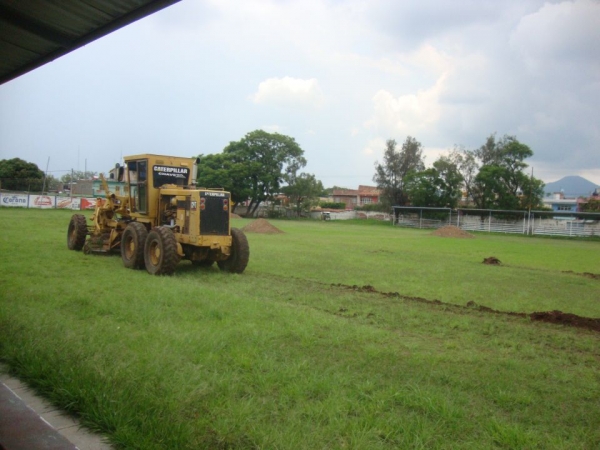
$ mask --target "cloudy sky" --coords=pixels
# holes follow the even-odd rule
[[[217,152],[257,128],[293,136],[304,150],[308,163],[305,171],[315,174],[326,186],[339,185],[354,188],[359,184],[372,184],[375,161],[381,160],[386,138],[401,142],[411,135],[423,144],[427,165],[456,145],[477,149],[491,133],[514,135],[533,149],[534,157],[528,160],[536,176],[549,183],[567,175],[580,175],[600,185],[600,2],[596,0],[545,1],[537,0],[422,0],[418,2],[398,0],[212,0],[186,0],[131,25],[36,70],[0,86],[0,159],[19,157],[45,168],[58,177],[72,169],[105,172],[127,154],[152,153],[191,156]]]

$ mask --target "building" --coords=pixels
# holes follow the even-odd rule
[[[380,191],[375,187],[371,186],[359,185],[358,189],[334,189],[330,197],[330,201],[337,203],[345,203],[346,209],[353,210],[355,207],[379,203],[380,195]]]
[[[586,204],[590,199],[598,198],[593,195],[588,199],[583,197],[575,198],[565,198],[564,193],[553,193],[552,196],[544,198],[543,201],[544,206],[550,208],[554,211],[559,212],[581,212],[582,208],[582,205]]]

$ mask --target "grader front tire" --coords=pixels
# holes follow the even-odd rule
[[[87,234],[87,227],[86,220],[84,216],[80,214],[74,214],[71,219],[68,228],[67,240],[67,244],[69,249],[78,251],[82,249],[85,243],[86,238]]]
[[[232,242],[232,247],[230,257],[226,260],[216,262],[222,271],[233,273],[243,273],[249,261],[249,256],[250,254],[248,241],[243,231],[236,228],[231,228]]]
[[[121,256],[125,267],[135,269],[143,269],[145,264],[144,251],[145,244],[148,234],[146,227],[142,223],[136,222],[130,222],[124,230],[121,242]]]
[[[177,254],[177,243],[174,234],[169,228],[163,227],[155,227],[149,232],[145,243],[144,254],[145,267],[148,272],[153,275],[169,275],[173,273],[181,257]]]

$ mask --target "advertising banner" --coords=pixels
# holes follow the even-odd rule
[[[0,203],[2,206],[17,207],[28,207],[28,194],[12,194],[2,193],[0,196]]]
[[[72,204],[73,204],[73,200],[77,200],[70,197],[57,197],[56,202],[56,208],[61,209],[73,209]]]
[[[71,209],[76,210],[80,210],[81,208],[81,198],[71,198]]]
[[[29,208],[41,208],[45,209],[54,208],[56,196],[38,195],[29,195]]]
[[[96,200],[95,198],[81,198],[80,201],[81,201],[80,208],[82,210],[95,210]]]

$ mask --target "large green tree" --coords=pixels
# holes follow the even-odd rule
[[[295,173],[288,176],[287,181],[288,184],[282,188],[282,192],[289,197],[290,201],[294,208],[296,215],[300,215],[303,210],[307,210],[312,206],[318,204],[319,199],[324,193],[324,188],[321,181],[317,180],[313,174],[303,173],[296,175]]]
[[[391,139],[386,142],[386,148],[384,152],[383,163],[376,162],[375,167],[375,173],[373,180],[382,193],[382,201],[388,206],[402,206],[408,204],[408,196],[405,190],[405,184],[407,175],[412,172],[418,172],[424,170],[424,165],[422,155],[422,145],[414,138],[408,135],[400,150],[397,150],[397,144],[395,140]]]
[[[238,204],[248,199],[251,193],[249,174],[247,166],[241,162],[235,162],[231,154],[218,153],[220,154],[199,155],[197,179],[197,184],[199,187],[212,188],[221,188],[231,193],[233,204],[232,212],[234,212]]]
[[[234,198],[238,201],[250,199],[246,215],[253,216],[260,203],[271,198],[280,191],[282,186],[291,175],[307,164],[303,155],[303,151],[293,138],[277,133],[271,133],[261,130],[256,130],[247,134],[239,141],[231,142],[223,151],[222,155],[213,155],[201,156],[200,165],[207,163],[207,169],[199,168],[198,184],[204,185],[221,186],[236,194]]]
[[[493,133],[480,148],[475,150],[455,150],[452,157],[456,163],[463,180],[465,189],[477,208],[486,209],[505,209],[509,210],[533,208],[542,206],[543,188],[543,182],[524,172],[528,165],[523,161],[533,155],[533,151],[526,145],[518,141],[516,137],[506,135],[499,139]]]
[[[410,172],[406,178],[406,192],[412,205],[416,206],[431,207],[446,207],[455,208],[461,196],[461,184],[463,179],[459,172],[455,161],[447,156],[443,156],[433,163],[433,167],[419,172]]]
[[[43,187],[44,173],[36,164],[25,161],[18,158],[0,160],[0,181],[2,189],[21,191],[29,191],[40,192]]]

